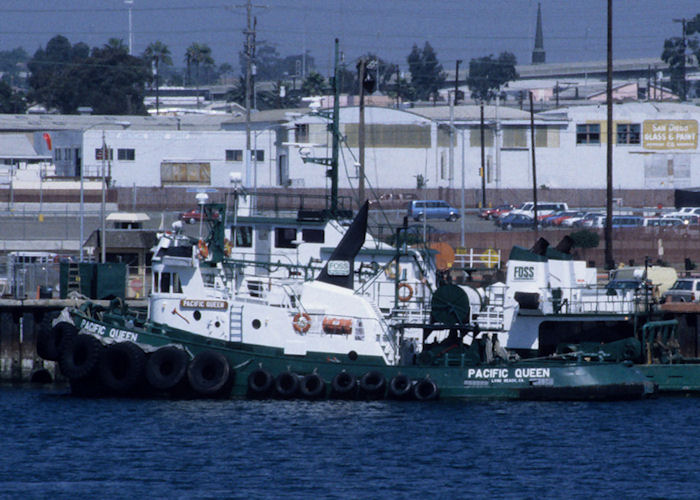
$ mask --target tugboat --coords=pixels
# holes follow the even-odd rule
[[[568,352],[597,352],[605,359],[630,361],[651,381],[657,385],[660,393],[696,393],[700,391],[700,358],[682,355],[683,350],[692,352],[696,345],[695,338],[683,343],[678,331],[679,321],[658,307],[647,276],[653,273],[646,265],[635,286],[616,287],[613,282],[604,287],[596,285],[596,269],[587,267],[586,262],[573,259],[570,253],[571,243],[566,237],[554,248],[541,237],[531,249],[514,247],[511,251],[507,266],[505,283],[494,284],[481,291],[485,305],[473,309],[471,319],[482,331],[499,337],[505,347],[526,359]]]
[[[153,254],[153,283],[146,317],[128,309],[117,299],[106,308],[89,303],[65,309],[50,329],[42,332],[37,343],[40,357],[56,361],[75,393],[101,395],[160,395],[194,397],[413,399],[417,400],[489,398],[531,400],[599,400],[643,398],[655,394],[655,386],[629,362],[610,360],[599,351],[560,353],[533,359],[521,359],[500,346],[498,335],[480,333],[478,325],[470,322],[469,298],[459,286],[444,282],[433,294],[428,322],[388,322],[376,304],[354,291],[354,259],[363,244],[366,232],[368,206],[365,202],[316,280],[270,278],[253,288],[239,264],[227,262],[223,223],[216,215],[226,208],[220,204],[202,205],[209,234],[198,240],[176,231],[163,233]],[[423,331],[419,340],[403,334],[407,330]]]

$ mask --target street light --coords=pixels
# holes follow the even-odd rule
[[[128,47],[129,51],[129,55],[133,55],[133,42],[132,19],[132,8],[134,0],[124,0],[124,2],[128,7],[128,16],[129,32]]]

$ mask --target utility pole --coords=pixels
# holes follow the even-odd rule
[[[455,83],[454,96],[454,102],[453,100],[455,107],[458,103],[459,80],[459,67],[462,61],[462,60],[457,59],[459,60],[456,60]]]
[[[254,42],[253,33],[251,22],[252,0],[247,0],[246,5],[246,12],[247,20],[246,29],[244,32],[246,39],[246,48],[245,52],[246,56],[245,91],[246,125],[246,143],[244,159],[246,185],[250,186],[251,175],[250,168],[251,140],[250,118],[251,90],[252,50],[252,46]]]
[[[606,87],[607,101],[607,141],[606,170],[607,174],[606,199],[606,221],[604,233],[605,239],[605,262],[607,270],[614,268],[612,225],[613,172],[612,141],[613,108],[612,97],[613,49],[612,48],[613,41],[612,30],[612,0],[607,0],[607,83]]]
[[[534,116],[533,95],[532,91],[529,91],[530,117],[532,164],[533,194],[533,203],[534,213],[533,228],[537,233],[538,229],[538,219],[537,196],[537,187],[536,164],[535,137]]]
[[[481,175],[482,193],[482,197],[481,208],[486,208],[486,183],[485,160],[485,149],[484,112],[484,105],[482,100],[480,107],[480,134],[481,156]]]
[[[686,18],[680,19],[673,19],[673,22],[680,23],[682,24],[682,44],[681,51],[682,49],[681,64],[682,82],[680,100],[685,102],[687,94],[686,73]]]
[[[358,132],[359,162],[358,197],[359,195],[358,203],[360,207],[363,204],[365,199],[365,112],[364,95],[365,93],[364,84],[366,68],[366,59],[362,56],[358,64],[359,100],[359,128]]]

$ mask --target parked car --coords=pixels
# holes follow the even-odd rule
[[[495,207],[490,207],[482,210],[479,215],[483,218],[488,220],[497,218],[500,216],[509,212],[513,209],[513,205],[507,204],[502,204],[504,205],[499,205]]]
[[[612,228],[623,228],[638,227],[642,226],[644,218],[640,216],[624,215],[613,215],[612,220]]]
[[[599,212],[587,212],[583,217],[579,218],[574,218],[571,222],[572,227],[603,227],[603,225],[594,225],[600,220],[601,216],[604,222],[605,218],[605,215]]]
[[[561,213],[557,216],[551,219],[550,220],[550,224],[554,226],[572,226],[567,222],[574,218],[583,217],[584,212],[578,211],[566,211]]]
[[[682,219],[678,217],[648,217],[643,219],[643,227],[662,227],[681,226],[685,225]]]
[[[198,221],[206,220],[205,214],[204,214],[198,209],[193,209],[189,211],[184,212],[179,215],[179,219],[187,223],[193,224]],[[214,212],[213,217],[218,219],[219,215],[218,212]]]
[[[447,202],[440,200],[417,200],[409,203],[407,211],[408,217],[412,218],[416,221],[420,221],[424,217],[428,219],[444,219],[448,221],[456,221],[460,216],[459,210],[450,206]]]
[[[569,209],[568,205],[563,202],[541,202],[537,201],[537,212],[538,218],[543,215],[548,215],[554,212],[561,211],[568,211]],[[520,213],[534,218],[534,209],[535,207],[534,202],[526,202],[520,207],[511,211],[511,213]]]
[[[669,290],[665,291],[662,295],[661,302],[700,302],[700,278],[679,278]]]
[[[512,213],[504,216],[496,221],[496,225],[500,227],[505,230],[516,228],[533,227],[533,218],[523,214]]]

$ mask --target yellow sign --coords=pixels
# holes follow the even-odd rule
[[[695,120],[645,120],[643,123],[643,145],[645,149],[655,149],[659,150],[678,149],[696,149],[698,142],[698,122]]]
[[[481,260],[486,263],[487,267],[491,268],[496,266],[499,262],[498,253],[494,249],[488,248],[490,249],[485,250],[484,254],[481,256]]]

